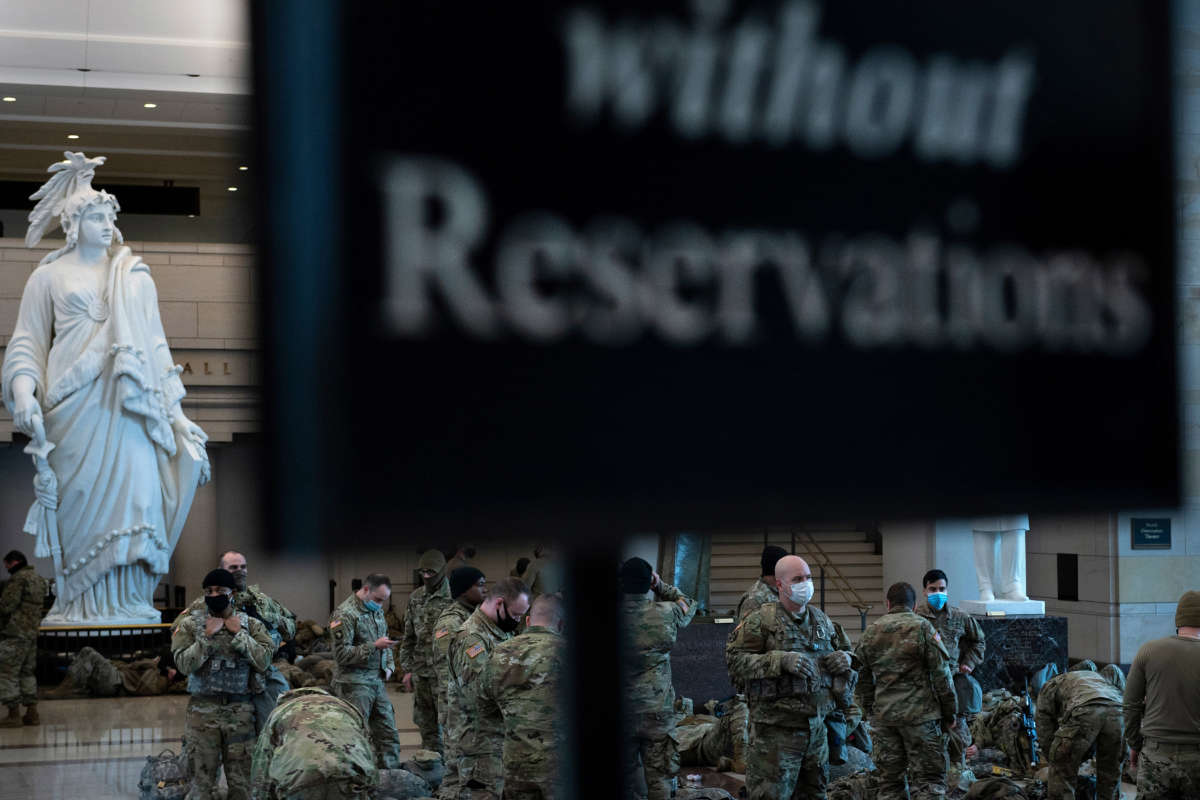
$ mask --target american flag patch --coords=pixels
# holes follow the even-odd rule
[[[934,637],[936,641],[941,642],[942,640],[939,633],[935,631],[935,635]]]
[[[338,620],[334,620],[329,623],[329,629],[335,628],[341,625],[342,622],[339,618]]]
[[[474,645],[466,650],[467,655],[472,659],[476,657],[485,650],[483,643],[479,643]]]
[[[446,629],[442,629],[435,632],[434,637],[435,639],[439,639],[444,637],[450,632]]]

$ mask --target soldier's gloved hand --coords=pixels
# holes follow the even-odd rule
[[[845,651],[838,650],[824,655],[820,657],[819,662],[822,669],[826,672],[832,675],[836,675],[850,671],[851,667],[851,661],[850,654]]]
[[[811,661],[802,654],[794,652],[789,652],[782,657],[781,664],[783,670],[791,674],[809,678],[814,678],[818,677],[818,673]]]

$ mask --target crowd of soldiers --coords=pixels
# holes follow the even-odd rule
[[[624,767],[628,797],[662,800],[677,796],[677,777],[684,762],[705,764],[743,773],[750,800],[826,798],[831,764],[842,764],[847,741],[872,754],[871,795],[882,800],[943,798],[981,751],[1019,738],[1028,749],[1009,764],[1024,776],[1036,760],[1044,764],[1047,797],[1074,798],[1082,764],[1095,758],[1095,797],[1118,800],[1123,764],[1135,768],[1139,798],[1200,798],[1200,592],[1186,592],[1176,607],[1176,635],[1147,643],[1139,650],[1127,678],[1114,664],[1098,671],[1091,662],[1034,680],[1025,699],[994,691],[986,699],[972,674],[985,658],[985,637],[976,619],[949,605],[948,576],[936,568],[923,575],[921,593],[903,581],[887,588],[887,613],[868,627],[855,647],[842,627],[813,605],[812,572],[803,558],[770,546],[763,551],[761,576],[740,600],[724,654],[736,695],[699,716],[672,689],[670,653],[699,606],[637,557],[618,568],[623,640],[621,657],[626,725]],[[566,645],[560,571],[545,548],[494,584],[470,562],[474,548],[461,547],[450,562],[438,549],[422,553],[402,620],[391,609],[392,582],[383,574],[369,574],[333,612],[326,626],[300,625],[289,610],[248,581],[246,558],[230,550],[203,580],[203,594],[177,617],[169,650],[127,664],[86,649],[76,656],[59,691],[109,696],[187,690],[185,740],[193,800],[215,797],[218,771],[223,768],[230,798],[375,798],[389,770],[401,776],[436,769],[440,800],[544,800],[563,796],[558,758],[563,746],[560,687]],[[0,728],[39,724],[33,668],[46,583],[15,550],[3,559],[11,577],[0,594],[0,701],[10,709]],[[423,755],[403,762],[387,682],[395,675],[410,692]],[[329,663],[328,688],[298,685],[296,665],[272,658],[301,639],[305,631],[318,663]],[[682,736],[680,724],[708,720]],[[538,592],[517,574],[553,591]]]

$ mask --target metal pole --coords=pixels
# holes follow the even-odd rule
[[[859,631],[865,631],[867,626],[867,610],[860,610],[861,626]]]
[[[824,566],[821,566],[819,578],[820,580],[820,609],[824,612],[826,608],[826,591],[825,570]]]

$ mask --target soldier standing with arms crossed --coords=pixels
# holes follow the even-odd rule
[[[223,765],[228,785],[228,800],[248,800],[250,788],[251,752],[255,735],[255,710],[251,696],[255,688],[252,673],[262,674],[270,665],[274,646],[266,627],[259,621],[233,609],[229,601],[236,587],[233,576],[224,569],[214,569],[203,580],[206,608],[189,612],[173,632],[171,647],[178,670],[190,676],[188,686],[191,697],[187,708],[184,739],[189,749],[194,781],[187,800],[211,800],[216,797],[217,769]]]
[[[917,594],[908,583],[895,583],[887,591],[888,612],[866,629],[855,651],[861,665],[856,695],[859,704],[871,719],[875,740],[875,760],[879,773],[878,800],[908,800],[910,788],[913,800],[935,800],[945,797],[947,768],[945,736],[955,722],[956,701],[949,670],[949,656],[936,629],[913,611]]]
[[[980,709],[975,707],[975,699],[983,697],[981,688],[971,673],[983,661],[985,653],[985,637],[980,625],[972,616],[948,605],[948,578],[942,570],[932,568],[923,577],[924,596],[915,609],[915,613],[929,621],[938,632],[949,655],[957,703],[956,722],[949,734],[948,749],[950,759],[960,765],[964,764],[966,758],[974,755],[977,749],[972,743],[969,724]]]
[[[422,748],[442,753],[443,745],[438,709],[439,691],[433,653],[433,631],[436,621],[442,612],[451,602],[451,595],[445,571],[446,565],[444,554],[431,548],[421,555],[418,568],[423,585],[410,594],[404,620],[404,633],[398,656],[405,686],[413,691],[413,720],[420,732]]]
[[[392,648],[397,643],[386,636],[387,627],[382,610],[391,593],[390,578],[381,574],[371,574],[366,577],[362,586],[339,606],[331,617],[328,628],[331,637],[335,664],[331,687],[333,694],[355,706],[368,723],[379,766],[386,769],[399,768],[401,763],[394,711],[384,684],[394,671]]]
[[[450,680],[449,651],[453,637],[487,596],[486,579],[481,570],[468,566],[456,569],[449,577],[450,592],[454,599],[438,618],[434,626],[433,643],[433,656],[438,683],[439,720],[445,735],[444,777],[438,791],[441,797],[455,797],[459,786],[457,766],[460,755],[459,742],[464,735],[468,720],[460,720],[450,700],[447,688]]]
[[[623,563],[620,572],[620,588],[623,595],[620,615],[624,645],[622,656],[628,739],[624,766],[631,795],[637,782],[637,770],[643,770],[649,800],[667,800],[671,793],[671,781],[680,766],[675,735],[675,717],[670,655],[680,629],[690,623],[697,610],[697,604],[674,587],[662,581],[646,560],[634,557]]]
[[[39,625],[43,617],[47,583],[27,562],[25,555],[13,549],[4,558],[4,566],[11,576],[0,595],[0,701],[8,707],[8,715],[0,724],[4,728],[41,724],[37,709],[36,656],[36,643]],[[19,716],[22,702],[27,709],[24,717]]]
[[[809,566],[802,558],[790,554],[778,560],[775,573],[779,588],[779,603],[767,603],[745,617],[732,634],[726,649],[726,659],[732,680],[745,687],[755,737],[747,757],[747,784],[751,800],[788,800],[792,798],[825,799],[828,779],[828,737],[824,720],[838,709],[836,701],[821,673],[843,674],[851,668],[850,641],[843,628],[809,603],[814,592]],[[850,707],[846,727],[852,731],[858,725],[858,710]]]

